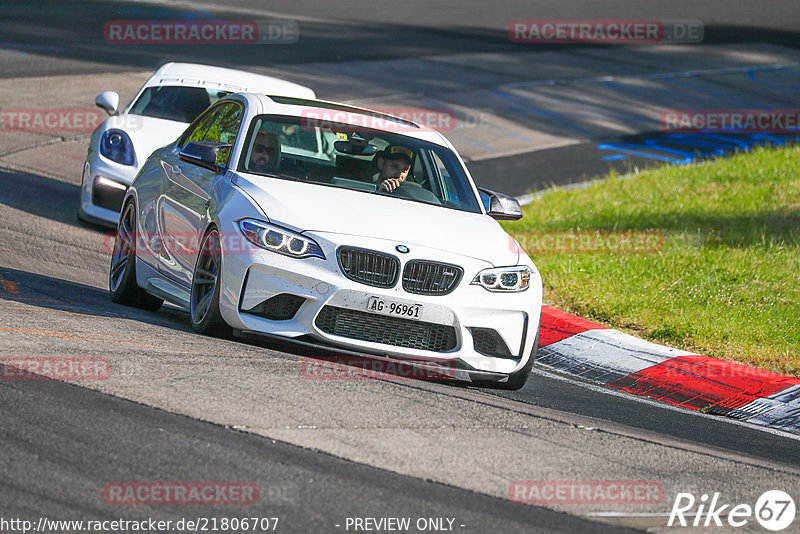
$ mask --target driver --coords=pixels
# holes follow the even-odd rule
[[[406,147],[401,145],[390,145],[383,151],[376,156],[376,165],[379,171],[373,178],[377,184],[377,191],[391,192],[398,188],[405,180],[408,177],[413,159],[413,151]]]
[[[250,160],[248,166],[248,170],[260,173],[273,173],[277,171],[281,157],[281,145],[277,136],[263,131],[259,131],[256,136],[254,144],[251,151]]]

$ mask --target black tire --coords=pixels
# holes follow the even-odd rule
[[[163,300],[151,295],[138,286],[136,281],[135,258],[137,240],[136,235],[136,213],[135,204],[132,199],[123,208],[118,226],[109,270],[109,290],[112,301],[118,303],[151,311],[155,311],[163,304]]]
[[[521,389],[526,384],[532,370],[537,355],[539,344],[539,331],[538,329],[530,357],[525,366],[517,371],[509,374],[508,380],[504,382],[488,381],[474,381],[472,385],[483,387],[493,388],[494,389],[515,391]]]
[[[222,255],[219,232],[212,226],[203,237],[193,275],[190,299],[190,318],[193,330],[198,333],[219,337],[232,338],[232,329],[223,319],[219,310],[219,300],[221,288],[221,275]]]
[[[537,355],[539,344],[539,329],[537,329],[536,337],[534,342],[529,360],[523,368],[511,374],[506,382],[501,382],[495,383],[495,387],[498,389],[515,391],[520,389],[526,384],[529,377]]]

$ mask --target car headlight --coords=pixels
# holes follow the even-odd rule
[[[475,285],[479,285],[490,291],[503,292],[519,292],[527,290],[530,284],[531,270],[528,266],[515,266],[513,267],[506,267],[485,269],[476,275],[471,284]]]
[[[123,131],[115,129],[110,129],[103,133],[100,144],[100,153],[105,157],[115,162],[125,165],[133,165],[134,161],[134,153],[132,143],[128,135]]]
[[[248,240],[259,247],[291,257],[298,258],[316,257],[325,259],[322,249],[314,240],[291,231],[264,222],[251,219],[244,219],[239,222],[240,230]]]

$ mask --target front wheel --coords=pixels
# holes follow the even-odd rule
[[[515,391],[521,389],[526,384],[532,370],[538,350],[539,342],[539,331],[538,329],[530,357],[523,368],[509,374],[507,381],[503,382],[489,381],[484,380],[478,381],[473,381],[473,386],[485,387],[503,390],[510,390]]]
[[[163,304],[163,300],[151,295],[138,286],[136,279],[135,263],[136,259],[136,213],[135,204],[132,199],[124,207],[118,224],[109,272],[109,290],[112,301],[118,303],[151,311],[156,310]]]
[[[192,280],[190,307],[190,312],[192,327],[197,333],[222,337],[231,337],[232,331],[222,317],[219,310],[219,300],[221,288],[221,276],[222,254],[219,231],[213,228],[206,233],[200,248]]]
[[[510,374],[508,380],[504,382],[495,383],[494,387],[498,389],[515,391],[521,389],[526,383],[529,377],[537,355],[539,343],[539,329],[538,329],[529,360],[523,368]]]

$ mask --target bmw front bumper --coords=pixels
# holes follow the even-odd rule
[[[434,361],[446,366],[478,372],[505,375],[521,369],[532,355],[539,326],[542,290],[539,273],[527,257],[520,258],[532,271],[529,289],[515,293],[492,292],[470,283],[479,271],[495,266],[486,261],[411,244],[409,254],[398,254],[393,241],[317,232],[304,234],[318,241],[326,256],[325,260],[317,258],[296,259],[252,246],[242,237],[235,222],[222,233],[240,237],[236,244],[226,247],[223,236],[223,271],[220,307],[223,318],[235,329],[289,338],[313,337],[325,344],[363,353],[406,360]],[[391,255],[400,259],[400,270],[412,259],[441,262],[461,266],[465,272],[457,287],[447,295],[423,295],[406,292],[400,280],[391,288],[374,287],[345,278],[337,261],[336,251],[339,246],[351,246]],[[402,306],[420,307],[419,317],[412,317],[380,314],[368,308],[376,299]]]

